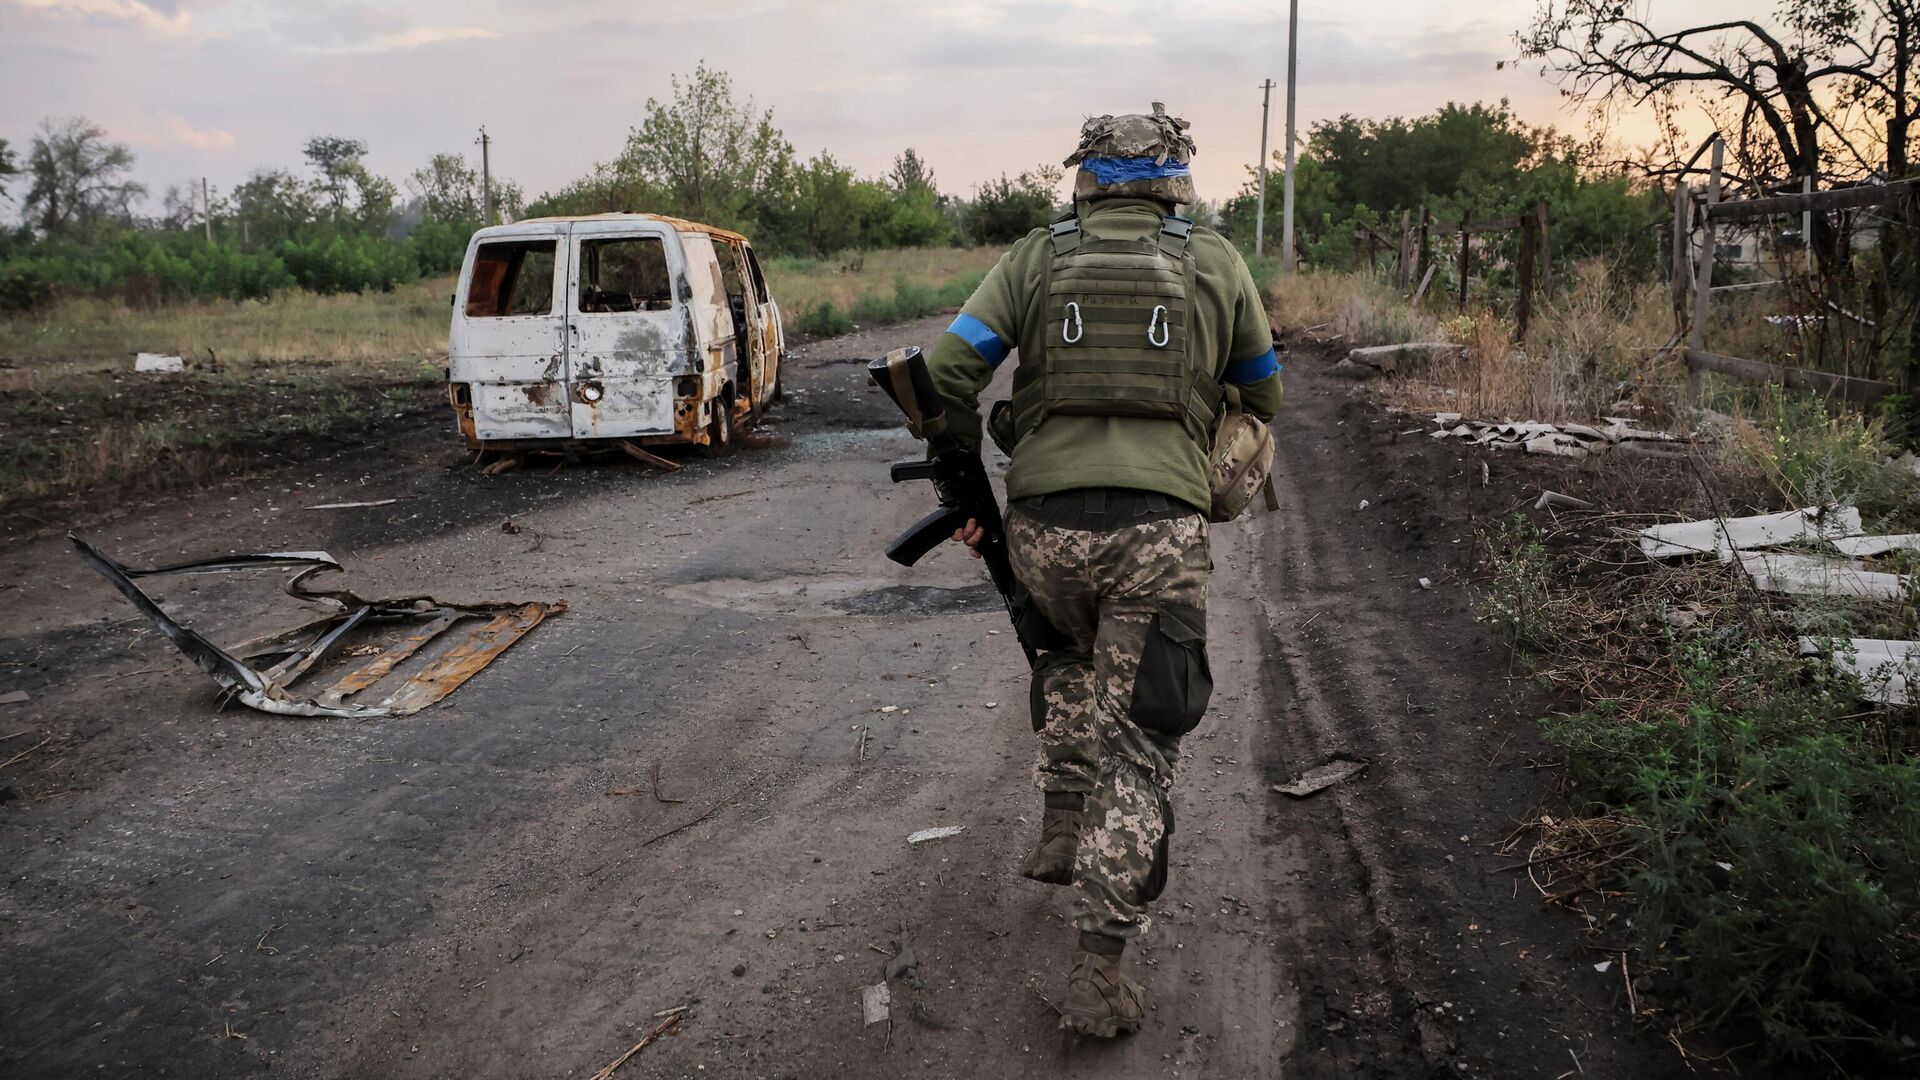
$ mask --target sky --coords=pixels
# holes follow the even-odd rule
[[[1274,78],[1271,145],[1278,150],[1284,133],[1287,10],[1279,1],[1195,0],[1179,5],[1128,0],[842,0],[632,0],[623,4],[570,0],[429,0],[387,5],[330,0],[0,0],[0,135],[21,151],[46,116],[84,115],[136,153],[135,175],[157,196],[171,184],[229,188],[259,167],[299,168],[306,138],[328,133],[365,140],[372,169],[397,180],[439,152],[479,153],[473,142],[482,123],[493,140],[493,168],[534,195],[557,188],[617,153],[648,99],[669,97],[672,77],[704,61],[733,75],[736,95],[766,106],[802,158],[826,149],[864,175],[882,175],[902,147],[917,147],[949,194],[1068,155],[1085,115],[1147,111],[1156,99],[1193,123],[1195,179],[1203,199],[1234,195],[1259,153],[1262,79]],[[1421,114],[1450,101],[1509,99],[1523,120],[1581,132],[1586,126],[1534,64],[1514,65],[1513,33],[1524,26],[1537,0],[1305,0],[1300,15],[1297,114],[1301,137],[1315,119]],[[1663,5],[1681,18],[1758,0],[1671,0]]]

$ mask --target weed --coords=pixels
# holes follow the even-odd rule
[[[1795,654],[1790,641],[1696,639],[1682,650],[1685,695],[1680,710],[1632,723],[1594,712],[1556,721],[1550,734],[1567,751],[1570,776],[1645,835],[1639,853],[1645,865],[1629,882],[1640,907],[1634,924],[1663,965],[1672,991],[1705,1024],[1746,1017],[1758,1022],[1772,1056],[1800,1058],[1903,1054],[1898,1016],[1920,985],[1920,768],[1909,758],[1888,754],[1876,726],[1843,715],[1858,687]]]
[[[1493,555],[1494,574],[1480,602],[1481,617],[1501,628],[1510,646],[1517,650],[1546,643],[1551,626],[1552,601],[1548,585],[1551,578],[1551,563],[1536,529],[1524,515],[1515,515],[1510,525],[1498,535],[1486,538]]]

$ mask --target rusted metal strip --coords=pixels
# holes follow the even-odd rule
[[[536,602],[524,605],[516,611],[496,616],[481,626],[473,629],[457,644],[400,687],[378,707],[392,715],[405,716],[437,702],[487,666],[491,661],[549,615],[565,611],[565,601],[552,604]]]
[[[447,611],[393,645],[366,665],[346,675],[315,698],[321,705],[338,706],[346,698],[373,685],[464,616],[463,612]]]

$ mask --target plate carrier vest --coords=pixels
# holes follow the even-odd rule
[[[1188,247],[1194,225],[1189,218],[1163,216],[1156,235],[1130,239],[1085,239],[1077,212],[1050,224],[1052,252],[1043,280],[1047,322],[1039,363],[1022,362],[1015,373],[1011,405],[1015,430],[1022,438],[1051,414],[1142,417],[1181,421],[1203,447],[1209,445],[1221,388],[1210,364],[1195,362],[1189,355],[1187,330],[1195,294],[1195,260]]]

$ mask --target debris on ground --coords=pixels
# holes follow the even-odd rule
[[[1350,759],[1336,758],[1301,774],[1290,783],[1273,785],[1273,790],[1297,798],[1307,797],[1358,774],[1367,767],[1368,762]]]
[[[29,694],[22,690],[14,690],[0,695],[0,705],[21,704],[30,700]]]
[[[1580,510],[1594,510],[1594,504],[1582,499],[1551,490],[1543,490],[1533,507],[1537,510],[1557,509]]]
[[[883,982],[861,988],[861,1001],[864,1023],[868,1026],[887,1021],[889,1017],[890,991],[887,983]]]
[[[1350,350],[1344,362],[1359,366],[1369,367],[1383,374],[1396,374],[1401,360],[1424,359],[1436,353],[1464,354],[1467,350],[1464,345],[1442,342],[1416,342],[1412,343],[1355,348]]]
[[[413,496],[405,496],[373,500],[331,503],[311,505],[305,508],[312,511],[360,508],[368,508],[394,504]]]
[[[134,357],[134,371],[138,373],[153,374],[180,373],[184,372],[184,360],[181,356],[155,353],[139,352]]]
[[[903,980],[913,989],[923,989],[923,983],[919,974],[919,961],[910,938],[904,936],[896,945],[896,951],[885,966],[883,977],[888,981]]]
[[[954,836],[964,831],[965,826],[955,825],[928,828],[911,833],[907,838],[909,845],[917,845]]]
[[[589,1080],[609,1080],[620,1067],[663,1034],[678,1025],[685,1012],[685,1006],[668,1011],[671,1015],[648,1033],[636,1044],[608,1065],[593,1075]]]
[[[120,564],[74,533],[67,534],[82,560],[104,577],[157,628],[227,692],[251,708],[280,715],[370,718],[408,716],[446,697],[549,616],[566,611],[566,602],[451,604],[426,596],[366,600],[348,591],[311,589],[307,582],[317,574],[344,571],[342,565],[325,552],[281,552],[235,555],[140,570]],[[335,614],[227,649],[174,620],[134,582],[136,578],[167,575],[228,573],[267,568],[291,568],[298,571],[283,588],[294,599],[334,607]],[[357,631],[394,622],[414,627],[407,635],[383,648],[370,663],[345,673],[315,697],[295,697],[292,685],[345,647]],[[422,663],[376,704],[361,704],[347,699],[398,677],[394,672],[418,655]],[[458,625],[465,633],[448,635]]]
[[[1643,429],[1635,426],[1629,418],[1603,417],[1604,427],[1574,423],[1558,424],[1507,420],[1499,423],[1463,419],[1459,413],[1440,412],[1430,418],[1440,428],[1428,434],[1435,439],[1453,438],[1499,450],[1520,450],[1532,454],[1581,458],[1614,450],[1645,451],[1658,447],[1667,452],[1683,451],[1691,443],[1691,439],[1668,432]]]
[[[1740,565],[1760,591],[1790,595],[1837,597],[1891,601],[1900,598],[1907,591],[1907,580],[1903,575],[1865,570],[1857,561],[1786,553],[1742,552],[1738,556]]]
[[[1839,641],[1803,637],[1798,641],[1801,655],[1827,655],[1836,669],[1856,676],[1860,680],[1863,700],[1894,705],[1911,705],[1914,700],[1909,687],[1920,681],[1920,641],[1852,638]]]
[[[1784,512],[1736,518],[1716,518],[1658,525],[1639,531],[1641,553],[1652,559],[1711,554],[1723,562],[1732,563],[1734,552],[1860,536],[1863,527],[1858,509],[1850,506],[1819,506]]]

